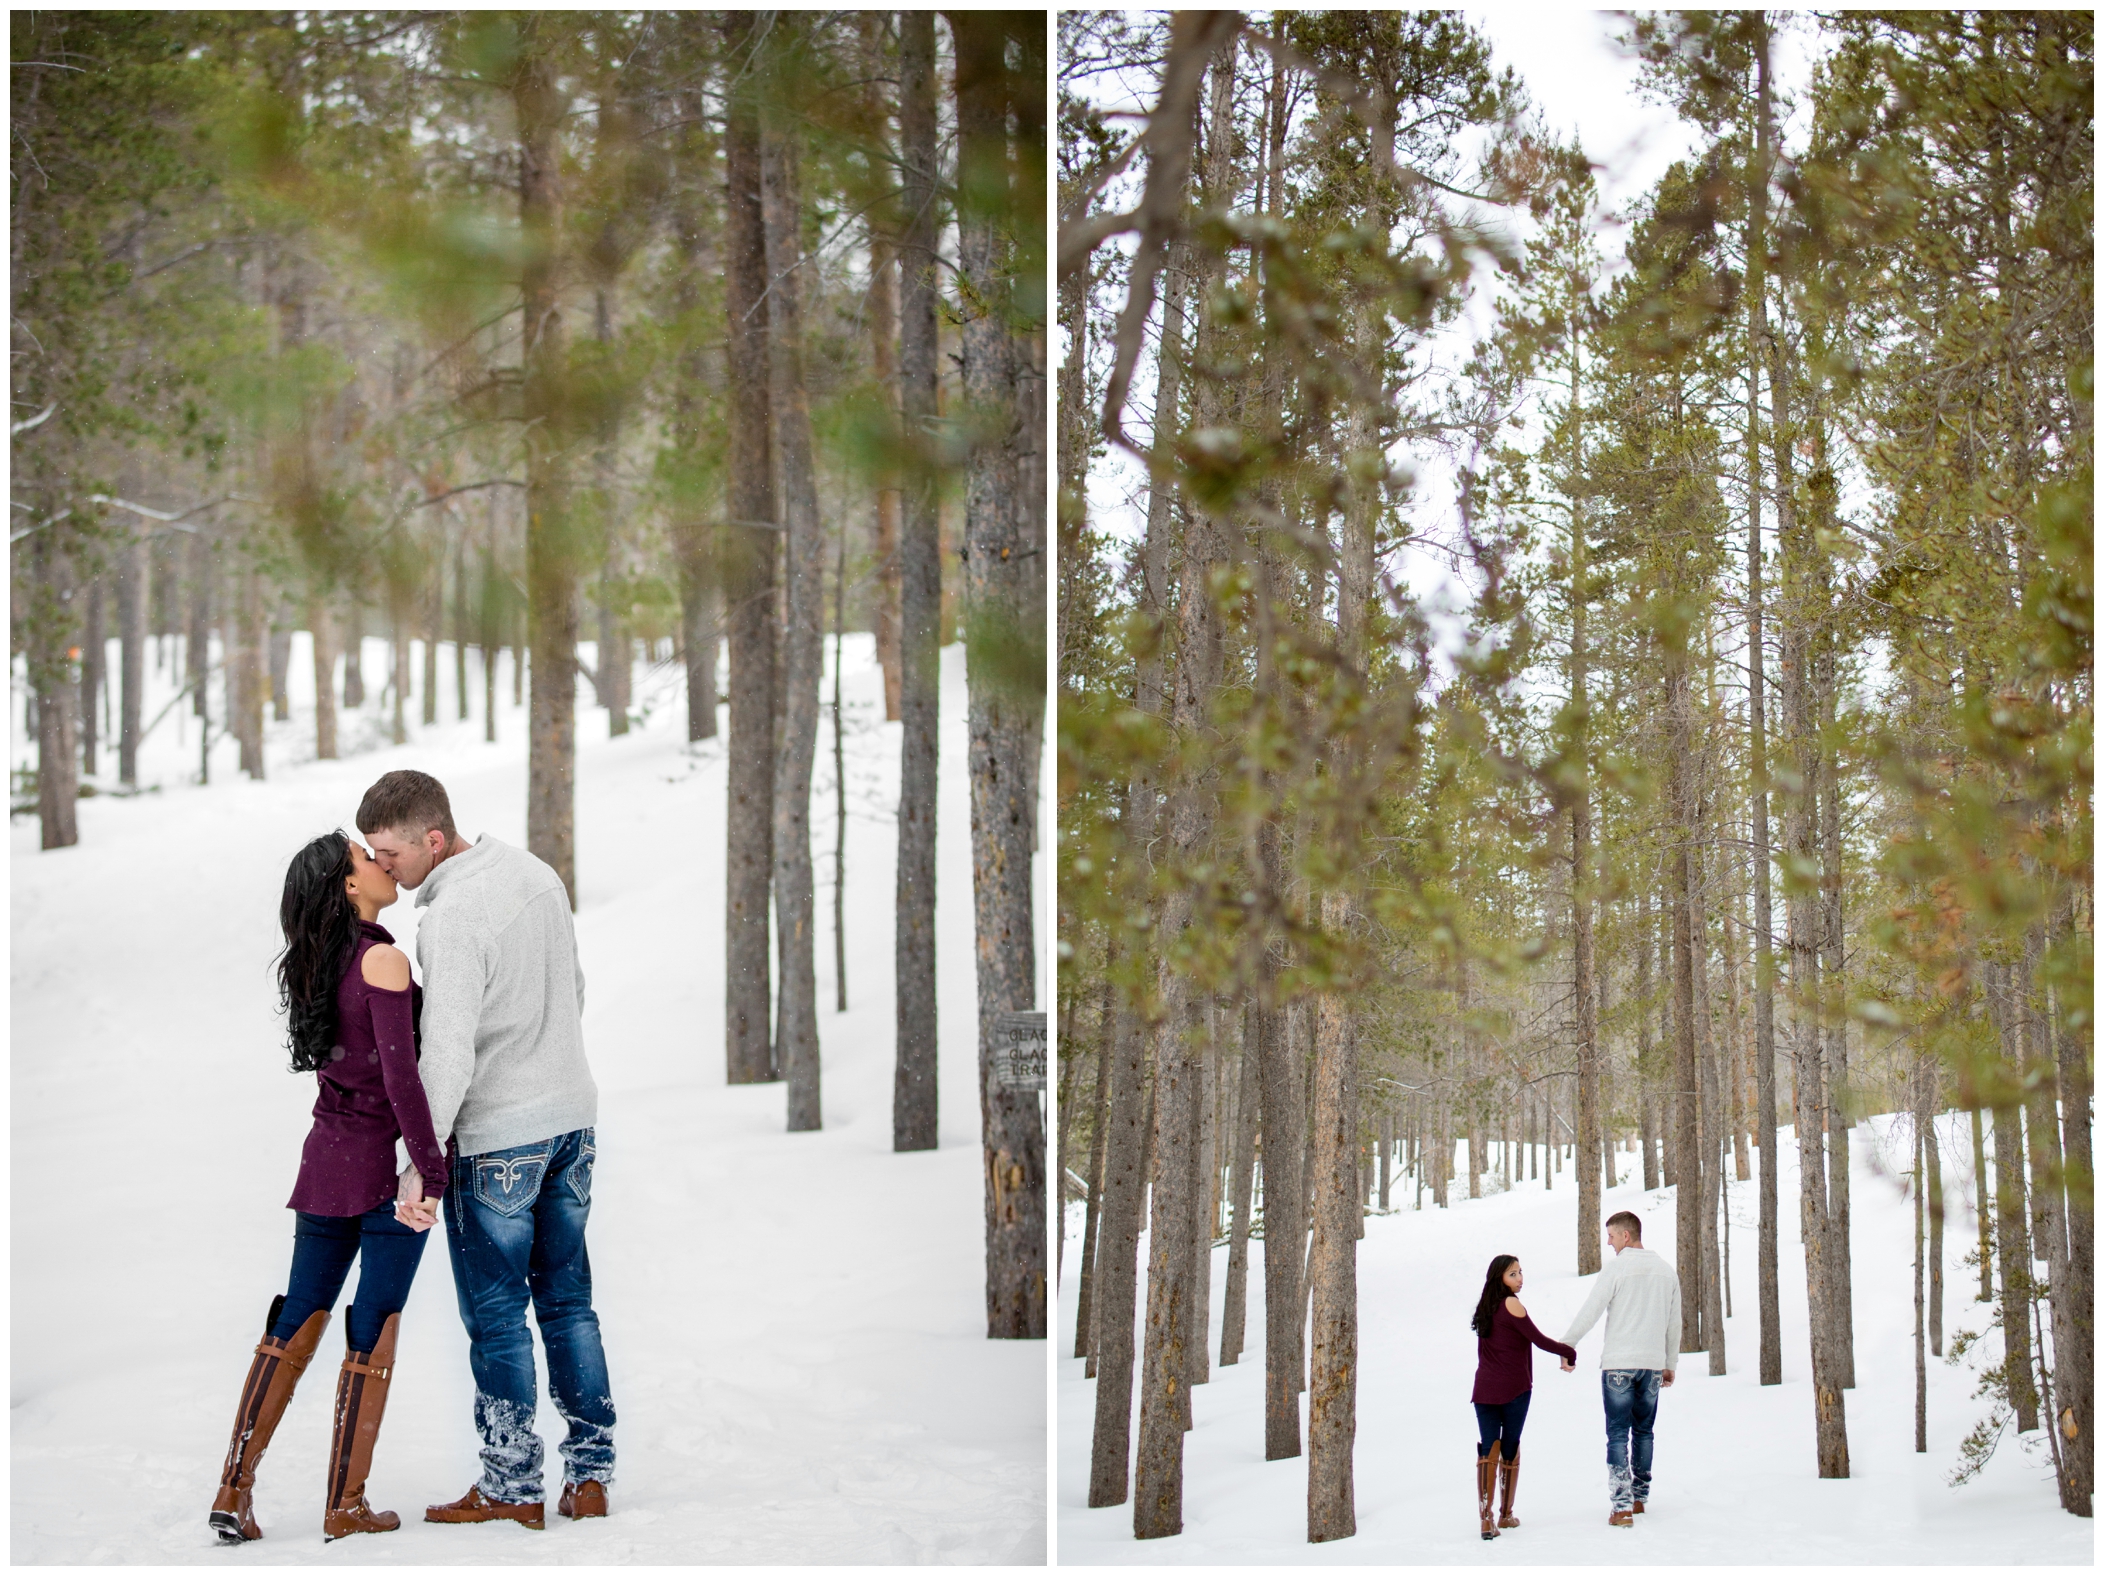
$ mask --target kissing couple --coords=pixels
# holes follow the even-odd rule
[[[458,1306],[469,1340],[482,1474],[461,1498],[424,1511],[431,1523],[509,1521],[545,1528],[534,1353],[524,1317],[530,1299],[546,1350],[552,1398],[568,1425],[559,1513],[576,1518],[607,1515],[615,1417],[586,1254],[597,1099],[580,1032],[584,988],[566,887],[540,858],[485,835],[470,844],[457,832],[445,787],[427,773],[401,769],[382,776],[364,796],[355,819],[370,848],[337,831],[315,838],[293,857],[282,888],[279,978],[294,1071],[314,1073],[319,1091],[289,1207],[296,1217],[287,1290],[274,1298],[242,1390],[209,1526],[229,1546],[262,1537],[251,1505],[257,1469],[302,1374],[314,1358],[353,1261],[361,1267],[337,1382],[322,1521],[324,1540],[399,1528],[400,1516],[368,1507],[364,1489],[394,1373],[399,1321],[430,1230],[443,1211]],[[419,984],[379,918],[403,886],[417,892]],[[396,1173],[397,1138],[409,1163]]]

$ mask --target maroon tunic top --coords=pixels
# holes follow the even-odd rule
[[[1527,1318],[1515,1318],[1500,1298],[1492,1311],[1492,1332],[1488,1339],[1479,1339],[1479,1361],[1471,1402],[1486,1405],[1501,1405],[1532,1389],[1531,1346],[1538,1346],[1566,1360],[1576,1362],[1576,1348],[1549,1339]]]
[[[419,986],[393,992],[370,985],[362,975],[362,960],[373,944],[393,944],[390,933],[374,922],[361,922],[361,937],[337,993],[337,1042],[330,1062],[317,1072],[319,1091],[296,1185],[288,1207],[302,1212],[335,1217],[357,1216],[394,1198],[397,1188],[393,1143],[399,1133],[421,1176],[426,1197],[437,1197],[444,1189],[447,1167],[437,1143],[417,1066],[416,1023],[422,999]]]

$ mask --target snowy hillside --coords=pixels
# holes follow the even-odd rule
[[[222,1551],[204,1524],[244,1372],[290,1255],[292,1186],[314,1083],[286,1072],[270,970],[283,866],[301,841],[351,821],[363,789],[385,769],[414,764],[448,784],[461,830],[524,843],[524,719],[501,672],[499,744],[483,744],[479,673],[470,665],[474,720],[412,729],[414,744],[387,748],[379,703],[385,644],[367,641],[368,709],[342,731],[349,760],[313,762],[306,642],[295,642],[292,721],[270,725],[267,782],[239,778],[230,740],[214,751],[211,788],[197,788],[197,721],[168,715],[141,756],[142,797],[84,799],[78,848],[40,854],[34,816],[12,824],[12,1558],[31,1563],[703,1563],[1040,1562],[1045,1554],[1045,1345],[985,1340],[962,647],[943,652],[940,860],[941,1148],[891,1154],[894,826],[899,728],[884,725],[869,636],[847,642],[849,1013],[832,1011],[832,737],[821,723],[816,804],[824,1131],[786,1135],[782,1086],[726,1087],[722,1045],[723,742],[688,747],[678,668],[638,669],[639,731],[615,741],[581,685],[577,854],[588,1051],[601,1094],[591,1258],[620,1425],[612,1517],[577,1526],[550,1515],[548,1530],[424,1525],[421,1507],[460,1494],[477,1475],[468,1363],[441,1232],[433,1234],[403,1320],[398,1368],[368,1496],[405,1516],[402,1530],[323,1547],[318,1526],[342,1307],[263,1464],[256,1501],[264,1542]],[[412,894],[381,917],[413,954]],[[563,1424],[543,1401],[552,1501]],[[26,758],[17,683],[12,754]],[[449,651],[440,715],[455,716]],[[157,674],[150,720],[176,684]]]
[[[1359,1258],[1361,1367],[1355,1468],[1358,1536],[1317,1547],[1306,1542],[1306,1460],[1263,1461],[1262,1243],[1251,1244],[1247,1352],[1193,1394],[1196,1422],[1185,1443],[1184,1533],[1143,1543],[1132,1538],[1132,1507],[1086,1508],[1095,1387],[1071,1353],[1082,1206],[1070,1206],[1058,1365],[1058,1546],[1061,1563],[1560,1564],[2092,1564],[2094,1527],[2059,1510],[2043,1434],[2007,1438],[1983,1477],[1958,1490],[1945,1484],[1961,1438],[1987,1405],[1971,1399],[1973,1373],[1930,1358],[1929,1453],[1913,1453],[1912,1205],[1890,1173],[1906,1164],[1904,1128],[1894,1157],[1889,1117],[1857,1128],[1852,1191],[1857,1385],[1845,1398],[1853,1477],[1829,1482],[1815,1476],[1803,1260],[1796,1229],[1795,1139],[1783,1128],[1781,1276],[1785,1382],[1758,1386],[1757,1181],[1731,1184],[1729,1373],[1709,1378],[1706,1356],[1692,1353],[1659,1403],[1652,1502],[1632,1530],[1609,1528],[1597,1326],[1582,1342],[1574,1375],[1538,1351],[1515,1510],[1523,1525],[1486,1546],[1479,1538],[1473,1500],[1475,1425],[1468,1400],[1477,1353],[1468,1321],[1492,1254],[1516,1253],[1526,1273],[1525,1304],[1544,1333],[1560,1339],[1591,1285],[1574,1273],[1572,1173],[1469,1202],[1464,1175],[1450,1209],[1414,1211],[1414,1191],[1396,1186],[1397,1213],[1369,1219]],[[1985,1322],[1961,1258],[1968,1244],[1969,1129],[1949,1117],[1941,1133],[1951,1200],[1946,1239],[1946,1337]],[[1646,1244],[1674,1259],[1674,1190],[1643,1191],[1638,1179],[1608,1192],[1602,1215],[1629,1208],[1643,1219]],[[1209,1351],[1217,1361],[1227,1252],[1216,1248]]]

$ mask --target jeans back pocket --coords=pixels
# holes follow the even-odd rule
[[[581,1129],[578,1153],[566,1172],[565,1180],[578,1205],[588,1207],[591,1201],[591,1191],[596,1153],[594,1128]]]
[[[545,1142],[515,1147],[472,1157],[474,1196],[478,1202],[503,1217],[515,1216],[532,1205],[538,1197],[551,1155],[552,1142]]]

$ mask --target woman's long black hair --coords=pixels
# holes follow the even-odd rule
[[[295,855],[287,870],[281,903],[281,926],[287,943],[278,966],[281,1006],[286,1010],[293,1070],[314,1071],[329,1063],[336,1040],[337,991],[354,955],[360,935],[359,917],[344,885],[353,870],[348,836],[337,830],[314,839]]]
[[[1517,1261],[1516,1255],[1500,1254],[1493,1258],[1488,1269],[1484,1287],[1471,1322],[1480,1339],[1488,1339],[1492,1333],[1494,1309],[1511,1293],[1503,1284],[1502,1278],[1506,1270]]]

